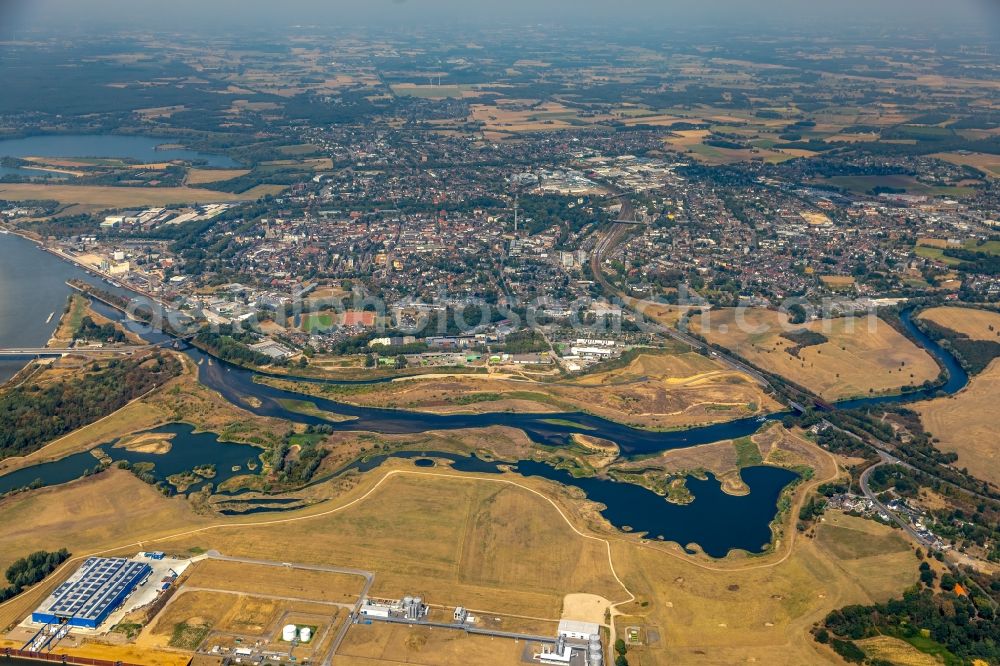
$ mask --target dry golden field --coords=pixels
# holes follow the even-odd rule
[[[625,595],[610,574],[606,550],[601,542],[579,538],[542,497],[508,484],[447,476],[406,474],[391,477],[361,502],[335,514],[277,525],[236,527],[159,542],[169,552],[210,546],[228,555],[280,560],[289,558],[289,545],[293,545],[296,562],[364,568],[377,572],[373,596],[398,597],[405,593],[421,594],[433,601],[530,616],[557,617],[565,590],[588,589],[614,598]],[[550,543],[561,543],[559,549],[548,548]],[[364,479],[361,488],[375,479]],[[413,465],[400,463],[411,471]]]
[[[764,561],[742,567],[706,568],[677,559],[665,559],[654,550],[615,543],[615,560],[627,583],[648,606],[628,606],[616,625],[621,629],[632,624],[655,629],[662,638],[657,646],[630,649],[639,664],[705,664],[722,666],[739,663],[756,663],[778,666],[842,662],[830,651],[816,644],[807,631],[831,609],[854,603],[867,603],[900,594],[903,588],[916,580],[918,562],[907,542],[894,540],[892,529],[831,511],[817,530],[817,538],[798,538],[790,557],[780,564]],[[842,548],[833,553],[828,546],[834,541],[825,533],[828,523],[846,531],[851,544],[875,539],[888,550],[872,555]]]
[[[247,174],[250,171],[246,169],[212,169],[190,168],[188,170],[185,182],[189,184],[200,184],[224,181],[239,177]]]
[[[869,657],[882,659],[888,661],[897,666],[939,666],[942,662],[931,655],[921,652],[905,641],[888,636],[879,636],[871,638],[863,639],[856,642],[865,652]]]
[[[521,659],[524,643],[481,636],[470,635],[463,632],[376,623],[371,625],[355,625],[350,628],[335,661],[338,666],[370,666],[400,663],[411,664],[415,666],[464,666],[470,664],[489,664],[493,666],[516,666],[523,663]]]
[[[829,401],[872,393],[891,392],[909,384],[917,385],[937,377],[939,368],[931,357],[880,318],[841,318],[813,321],[800,326],[789,324],[787,316],[776,311],[757,309],[721,309],[709,311],[704,317],[692,317],[692,329],[714,343],[722,345],[768,371],[778,374],[813,391]],[[781,333],[802,328],[821,333],[828,338],[827,342],[802,349],[796,357],[786,352],[796,344],[781,337]]]
[[[0,513],[3,517],[4,539],[0,541],[0,570],[4,570],[13,560],[38,550],[56,550],[66,546],[75,557],[110,548],[126,546],[122,552],[133,554],[142,548],[136,542],[140,536],[158,530],[176,531],[207,524],[208,520],[195,514],[188,503],[181,498],[166,499],[152,487],[123,470],[111,469],[101,475],[59,486],[41,489],[0,500]],[[0,605],[0,630],[43,599],[48,585],[34,588],[14,600],[13,604]]]
[[[832,289],[845,289],[854,285],[855,280],[852,276],[830,275],[823,275],[819,278],[823,283],[823,284]]]
[[[940,440],[935,446],[946,452],[956,452],[959,457],[956,465],[960,468],[967,468],[972,475],[1000,486],[1000,450],[997,445],[997,428],[996,411],[1000,387],[1000,359],[995,359],[983,372],[972,378],[968,386],[955,395],[917,403],[913,407],[920,415],[924,428]]]
[[[540,104],[522,105],[526,108],[512,108],[517,100],[498,100],[496,105],[471,104],[469,121],[483,124],[484,132],[501,136],[525,132],[565,130],[575,127],[569,120],[578,120],[578,112],[557,102],[545,102]],[[585,119],[588,125],[596,122],[600,118],[595,117]]]
[[[1000,342],[1000,313],[972,308],[954,307],[938,307],[925,310],[920,313],[919,317],[964,335],[974,340],[984,340]]]
[[[994,409],[1000,390],[1000,360],[995,360],[981,373],[971,378],[969,385],[958,394],[916,404],[914,408],[920,415],[925,428],[939,439],[938,448],[959,454],[958,466],[967,468],[975,477],[1000,485],[1000,454],[996,446]],[[920,317],[973,339],[1000,342],[1000,313],[970,308],[954,307],[938,307],[922,311]]]
[[[780,406],[748,377],[696,353],[664,354],[652,352],[640,355],[624,367],[559,382],[534,381],[491,375],[461,375],[412,378],[370,386],[362,390],[329,388],[322,385],[267,379],[264,383],[353,404],[447,413],[584,411],[637,427],[666,428],[724,421],[775,410]]]
[[[637,664],[727,664],[748,658],[772,664],[836,663],[831,653],[823,653],[807,634],[810,624],[837,606],[886,598],[916,580],[916,561],[909,546],[886,527],[830,513],[813,538],[789,533],[771,555],[758,558],[734,557],[720,560],[684,555],[671,544],[649,543],[611,529],[575,491],[538,478],[417,471],[408,461],[395,460],[366,475],[352,475],[326,486],[336,499],[301,511],[236,519],[196,516],[182,498],[167,499],[122,470],[111,470],[98,477],[6,499],[0,508],[18,527],[0,547],[0,566],[33,549],[67,547],[78,557],[105,549],[124,554],[153,547],[175,553],[214,548],[228,555],[369,569],[377,573],[373,596],[422,595],[433,603],[457,604],[494,613],[558,620],[566,593],[587,592],[616,602],[637,601],[620,607],[619,628],[636,623],[659,630],[662,639],[657,645],[636,650]],[[464,646],[474,654],[496,654],[497,664],[517,657],[509,643],[472,641],[405,628],[390,629],[352,628],[344,647],[345,663],[369,664],[387,658],[418,663],[452,663]],[[179,596],[149,630],[159,645],[178,624],[224,626],[232,618],[234,594],[192,590]],[[239,593],[263,580],[261,572],[242,570],[234,583],[219,564],[194,569],[188,585],[221,586]],[[40,587],[0,607],[2,626],[24,613],[69,571],[70,564]],[[269,615],[264,606],[243,619],[263,624]],[[818,472],[810,487],[830,478],[834,471],[829,465]],[[276,592],[281,581],[261,583]],[[760,449],[776,450],[772,442],[761,442]]]
[[[173,651],[162,650],[132,645],[111,645],[101,642],[87,642],[77,647],[69,648],[64,645],[57,646],[51,653],[58,655],[69,654],[79,657],[100,659],[111,661],[118,661],[149,666],[189,666],[191,659],[190,654]],[[0,648],[22,649],[24,642],[0,638]]]
[[[967,165],[980,170],[992,178],[996,178],[1000,177],[1000,157],[991,154],[975,153],[962,154],[958,153],[937,153],[929,156],[958,165]]]
[[[81,204],[105,208],[125,208],[135,206],[161,206],[169,204],[185,204],[254,200],[268,194],[276,194],[283,190],[283,186],[259,185],[241,194],[235,194],[195,188],[177,187],[152,188],[148,187],[80,186],[26,183],[22,184],[0,184],[0,199],[16,201],[45,199],[66,203]]]
[[[197,562],[187,573],[185,586],[198,588],[219,589],[251,595],[295,597],[300,600],[327,602],[354,603],[360,593],[364,582],[361,577],[331,572],[286,568],[257,564],[210,559]]]

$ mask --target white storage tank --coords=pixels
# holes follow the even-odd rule
[[[311,628],[307,627],[302,627],[299,632],[299,638],[302,643],[308,643],[311,639]]]
[[[293,624],[289,624],[284,626],[282,634],[282,639],[287,642],[290,642],[296,639],[297,633],[297,626]]]

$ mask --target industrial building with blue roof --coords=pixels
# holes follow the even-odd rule
[[[123,558],[105,558],[91,557],[84,562],[76,573],[58,587],[32,614],[32,622],[63,624],[95,630],[121,604],[136,587],[144,582],[152,572],[152,568],[145,563]]]

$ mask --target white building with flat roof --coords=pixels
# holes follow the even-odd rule
[[[559,622],[557,635],[572,639],[583,640],[589,640],[591,636],[600,633],[600,626],[596,623],[565,619]]]

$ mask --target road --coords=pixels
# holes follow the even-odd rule
[[[887,515],[908,534],[920,544],[926,547],[930,547],[930,543],[921,536],[917,532],[909,523],[901,518],[878,499],[875,493],[871,491],[868,481],[871,474],[877,468],[887,464],[901,465],[909,467],[909,465],[880,449],[877,449],[881,461],[866,469],[860,476],[859,484],[863,493],[876,507]]]
[[[0,356],[43,356],[82,355],[114,354],[127,355],[150,349],[152,346],[131,346],[129,347],[85,348],[6,348],[0,349]]]
[[[323,662],[324,666],[330,665],[349,628],[373,585],[375,574],[369,571],[351,568],[317,565],[312,565],[226,556],[213,550],[205,554],[210,558],[224,561],[306,570],[318,571],[360,576],[366,580],[356,603],[350,608],[351,612],[349,616],[341,625]]]
[[[460,630],[472,634],[552,644],[556,642],[556,638],[525,633],[501,631],[461,624],[431,621],[422,619],[418,620],[393,617],[383,618],[371,617],[373,622],[422,626],[437,628]]]

